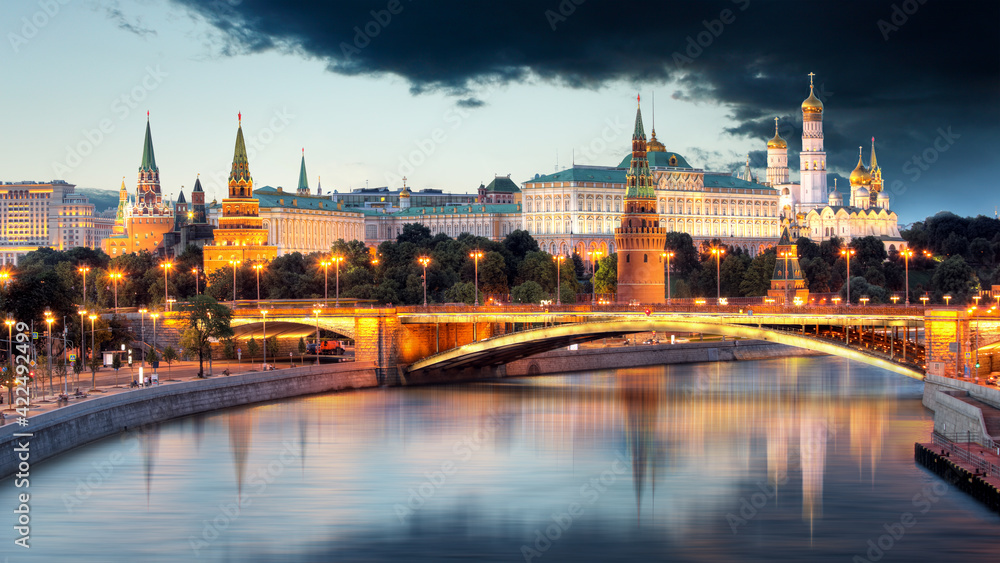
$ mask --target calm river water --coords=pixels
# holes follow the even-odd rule
[[[98,442],[31,467],[31,550],[14,547],[10,524],[17,491],[10,480],[0,483],[8,539],[1,551],[11,561],[365,561],[396,560],[575,561],[666,560],[689,561],[996,561],[1000,518],[913,463],[913,443],[930,437],[932,417],[921,405],[922,384],[888,372],[830,357],[629,369],[437,387],[376,389],[287,400],[193,417]]]

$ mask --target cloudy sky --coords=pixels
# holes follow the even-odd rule
[[[628,150],[637,92],[641,93],[647,133],[652,126],[654,92],[657,138],[697,167],[726,171],[738,168],[749,152],[757,172],[763,177],[764,149],[777,115],[790,145],[794,179],[801,123],[799,104],[808,94],[808,72],[815,72],[818,93],[826,107],[824,124],[829,168],[844,179],[857,162],[859,145],[864,145],[866,163],[873,135],[893,205],[905,224],[945,209],[962,214],[993,213],[1000,200],[996,170],[1000,109],[1000,2],[926,0],[802,1],[725,0],[711,1],[509,0],[494,2],[410,0],[26,0],[1,4],[4,128],[0,142],[3,181],[63,179],[81,186],[116,189],[122,178],[134,189],[148,110],[164,192],[173,195],[201,174],[210,198],[221,197],[232,156],[238,112],[242,112],[252,172],[258,185],[295,186],[303,147],[313,190],[320,175],[324,191],[398,184],[404,174],[412,187],[467,192],[500,173],[520,181],[570,164],[616,164]]]

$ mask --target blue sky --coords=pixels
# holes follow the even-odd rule
[[[219,13],[189,0],[46,0],[0,4],[0,26],[6,39],[0,51],[8,82],[2,92],[8,133],[0,137],[3,181],[64,179],[80,186],[116,190],[122,179],[134,189],[146,116],[149,110],[163,191],[173,197],[183,185],[187,193],[200,172],[209,198],[221,197],[232,156],[238,112],[242,115],[256,185],[295,186],[303,147],[313,190],[320,175],[324,190],[398,184],[404,174],[410,186],[467,192],[499,173],[520,181],[571,163],[614,164],[628,151],[637,91],[642,92],[647,134],[652,127],[651,92],[656,91],[656,127],[659,139],[698,167],[732,171],[752,150],[756,171],[763,177],[763,150],[772,116],[790,116],[787,133],[794,168],[800,143],[795,121],[799,103],[808,93],[807,71],[815,70],[826,97],[827,148],[831,170],[846,176],[856,163],[857,145],[868,146],[871,135],[887,139],[878,151],[887,184],[901,179],[892,204],[906,223],[947,208],[960,214],[991,213],[998,202],[990,162],[996,143],[996,112],[959,123],[961,99],[938,119],[906,124],[908,111],[880,114],[879,105],[917,97],[885,79],[875,64],[907,66],[905,50],[888,52],[867,62],[869,83],[859,92],[856,75],[827,51],[843,47],[830,41],[813,69],[787,38],[789,60],[774,52],[766,69],[754,71],[729,54],[747,51],[751,15],[767,19],[774,6],[734,2],[714,3],[734,10],[734,24],[682,73],[671,55],[684,52],[683,32],[675,44],[664,41],[659,63],[673,69],[661,72],[636,67],[630,57],[649,61],[651,50],[639,44],[607,54],[581,46],[571,67],[532,54],[552,49],[507,27],[499,41],[519,54],[517,63],[480,69],[461,53],[477,49],[475,38],[435,36],[436,30],[423,28],[418,42],[389,43],[412,32],[402,24],[387,24],[351,69],[337,56],[342,40],[324,48],[304,20],[329,16],[322,27],[350,42],[381,2],[369,2],[349,17],[323,12],[323,3],[302,2],[305,11],[279,11],[266,0],[228,0]],[[585,29],[600,6],[594,1],[549,30],[560,46]],[[402,4],[396,20],[439,17],[430,3]],[[693,39],[719,11],[710,2],[686,24]],[[997,97],[994,56],[985,62],[981,97]],[[526,13],[541,30],[552,27],[543,5]],[[910,161],[936,144],[933,164],[922,170]],[[916,12],[911,19],[937,20],[936,14]],[[731,76],[752,82],[737,85],[726,83]],[[878,33],[873,19],[865,29]],[[911,31],[903,26],[892,39]],[[227,17],[243,22],[230,27]]]

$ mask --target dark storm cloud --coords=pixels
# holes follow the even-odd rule
[[[831,167],[853,166],[858,144],[867,145],[872,134],[880,138],[880,157],[898,166],[936,140],[938,128],[952,126],[970,147],[979,147],[996,133],[1000,67],[1000,2],[938,0],[770,2],[759,0],[710,0],[695,2],[656,0],[508,0],[501,2],[378,0],[349,2],[264,0],[173,0],[200,15],[222,32],[224,53],[282,50],[322,59],[332,72],[348,75],[397,75],[408,81],[414,93],[440,91],[465,98],[460,104],[474,103],[477,88],[488,83],[545,81],[577,88],[596,88],[619,81],[645,85],[667,84],[676,99],[722,105],[731,111],[730,136],[765,139],[773,134],[773,116],[782,116],[790,142],[801,124],[797,106],[808,93],[807,72],[816,72],[818,94],[827,106],[826,142]]]
[[[120,9],[117,0],[107,4],[104,8],[106,16],[119,27],[118,28],[141,37],[145,37],[151,35],[157,35],[156,31],[143,25],[143,21],[141,17],[134,18],[134,21],[130,21]]]

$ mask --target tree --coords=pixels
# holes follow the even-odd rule
[[[990,242],[984,238],[980,237],[972,240],[969,246],[970,259],[984,267],[992,267],[994,262],[994,251]]]
[[[260,346],[252,336],[247,342],[247,351],[250,358],[250,362],[253,363],[256,355],[260,350]]]
[[[525,259],[528,253],[535,252],[539,252],[539,247],[537,243],[526,230],[519,229],[513,231],[505,237],[501,243],[510,253],[514,258],[517,263]]]
[[[473,283],[465,282],[459,282],[446,290],[444,294],[446,302],[471,304],[475,303],[475,287]],[[479,295],[480,305],[484,302],[485,298],[481,292]]]
[[[973,270],[960,255],[955,255],[942,262],[935,270],[931,280],[932,285],[935,291],[935,297],[939,299],[946,294],[950,294],[957,303],[966,303],[978,282],[977,276]]]
[[[169,373],[170,367],[173,362],[179,360],[178,354],[172,346],[168,345],[163,352],[163,361],[167,363]]]
[[[693,243],[693,240],[689,234],[678,232],[667,232],[666,237],[665,250],[675,254],[671,259],[671,265],[674,273],[681,277],[686,278],[700,269],[701,266],[699,254]]]
[[[617,293],[617,254],[611,254],[608,256],[602,257],[599,263],[599,268],[594,279],[594,289],[596,293],[605,294],[613,294]]]
[[[300,337],[300,339],[298,345],[298,351],[300,355],[304,355],[307,350],[307,346],[304,337]]]
[[[745,275],[747,267],[751,264],[751,260],[747,255],[740,253],[728,254],[720,266],[721,291],[724,296],[737,296],[741,295],[740,286]]]
[[[400,233],[396,238],[396,243],[410,242],[419,247],[423,247],[429,243],[431,239],[431,232],[429,228],[419,223],[405,223]]]
[[[516,303],[531,303],[538,304],[547,294],[538,283],[529,280],[515,287],[511,291],[511,302]]]
[[[267,353],[271,358],[272,362],[278,358],[278,353],[280,349],[278,345],[278,336],[273,336],[267,339]]]
[[[804,260],[800,259],[800,265],[806,277],[807,283],[810,291],[817,293],[826,293],[831,291],[831,284],[832,280],[831,269],[827,262],[820,256],[810,260]]]
[[[953,256],[963,256],[968,254],[970,249],[970,243],[966,237],[955,232],[950,232],[941,244],[940,247],[942,253],[950,257]]]
[[[879,237],[873,236],[866,236],[852,240],[850,246],[856,251],[856,255],[852,259],[855,263],[851,265],[859,269],[857,271],[865,272],[871,268],[880,268],[882,264],[888,257],[883,241]]]
[[[776,249],[772,248],[762,253],[758,254],[753,260],[747,270],[743,280],[740,284],[739,288],[742,295],[747,296],[762,296],[767,294],[775,267],[776,259]]]
[[[222,356],[226,359],[231,360],[236,358],[236,349],[232,338],[227,338],[222,340],[221,339],[222,347]]]
[[[112,367],[115,372],[116,381],[115,385],[117,386],[118,373],[122,365],[121,355],[116,353],[113,357],[112,363]]]
[[[212,296],[200,295],[191,299],[189,303],[189,328],[185,332],[182,340],[184,348],[192,354],[197,353],[199,360],[199,377],[204,377],[203,364],[204,355],[210,354],[210,339],[228,338],[234,335],[230,325],[231,317],[231,310],[227,307],[220,305]]]

